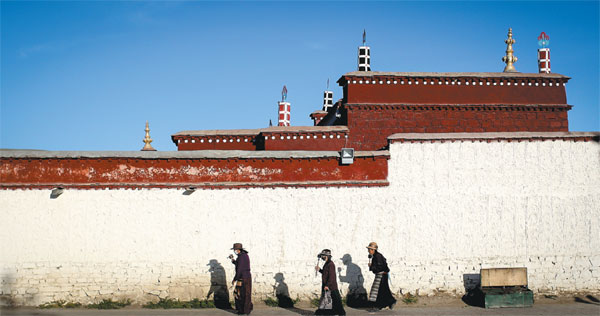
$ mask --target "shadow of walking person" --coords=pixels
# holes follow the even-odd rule
[[[278,302],[278,306],[284,308],[288,308],[293,307],[294,303],[290,297],[288,287],[284,280],[285,279],[282,273],[277,273],[274,278],[276,282],[274,286],[275,294],[277,298]]]
[[[600,305],[600,300],[595,297],[591,295],[588,295],[586,296],[587,300],[583,298],[577,297],[574,298],[574,301],[580,303],[591,304],[596,305]]]
[[[223,266],[215,259],[211,259],[207,265],[211,274],[211,285],[209,291],[207,295],[207,299],[213,294],[214,303],[216,308],[223,309],[232,309],[230,301],[225,270]]]
[[[300,315],[314,315],[314,311],[305,310],[294,307],[295,302],[291,298],[289,292],[288,285],[284,282],[285,278],[283,273],[278,273],[274,276],[275,284],[273,287],[275,292],[276,297],[278,301],[278,306],[292,312],[296,313]]]
[[[368,301],[367,292],[364,286],[364,278],[360,267],[352,262],[352,258],[350,254],[345,254],[341,259],[344,265],[346,265],[346,275],[341,274],[342,267],[338,268],[340,282],[347,283],[349,284],[348,293],[346,297],[346,305],[355,308],[365,308],[370,306]]]

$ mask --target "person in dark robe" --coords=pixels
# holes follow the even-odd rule
[[[369,296],[369,300],[375,308],[380,309],[386,308],[393,309],[396,301],[391,292],[389,285],[389,271],[390,271],[385,258],[382,254],[378,252],[378,246],[375,242],[371,242],[367,247],[369,254],[369,270],[375,274],[375,279]]]
[[[321,315],[347,315],[343,307],[340,293],[337,285],[335,264],[331,260],[331,252],[329,249],[325,249],[317,256],[326,262],[321,269],[318,264],[315,269],[322,274],[322,293],[321,297],[325,296],[325,291],[329,291],[332,299],[332,309],[318,309],[314,314]]]
[[[235,267],[236,272],[232,284],[236,286],[234,290],[235,306],[238,314],[243,315],[249,315],[253,309],[253,305],[251,300],[252,284],[250,265],[250,260],[247,252],[243,247],[241,243],[235,243],[232,248],[238,257],[235,260],[231,254],[230,258]]]

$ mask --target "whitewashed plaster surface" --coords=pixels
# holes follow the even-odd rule
[[[205,298],[210,286],[209,260],[215,259],[223,265],[228,281],[233,277],[233,265],[226,260],[233,242],[242,242],[249,251],[256,296],[273,295],[274,275],[282,272],[292,297],[309,297],[319,291],[320,278],[315,276],[313,268],[317,253],[324,248],[331,249],[337,266],[342,268],[341,275],[346,275],[346,267],[339,258],[348,253],[362,271],[367,291],[373,278],[368,270],[366,246],[370,241],[377,241],[391,268],[392,290],[396,293],[430,294],[438,291],[462,294],[470,281],[463,275],[472,275],[487,267],[528,267],[529,288],[537,292],[600,291],[600,145],[594,142],[552,141],[520,142],[393,143],[390,148],[389,175],[390,186],[377,188],[294,188],[219,190],[198,190],[189,196],[176,189],[114,190],[68,190],[56,199],[50,199],[50,190],[0,190],[0,259],[1,295],[19,304],[30,305],[61,299],[86,303],[105,298],[129,298],[141,303],[161,297],[188,299]],[[347,293],[348,283],[342,282],[342,293]]]

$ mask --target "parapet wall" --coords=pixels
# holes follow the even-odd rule
[[[496,132],[568,132],[568,110],[572,107],[568,105],[449,105],[396,104],[345,104],[348,114],[349,146],[361,150],[375,150],[383,148],[387,145],[386,137],[396,133],[456,133],[467,132],[471,133]]]
[[[367,267],[366,245],[372,240],[378,243],[391,268],[391,286],[394,293],[428,294],[437,292],[464,293],[465,287],[475,284],[480,267],[528,267],[529,288],[538,293],[600,291],[600,154],[599,133],[486,133],[482,134],[401,134],[390,137],[389,186],[363,187],[282,187],[224,190],[200,189],[188,195],[182,188],[114,189],[92,190],[71,188],[56,198],[50,198],[50,189],[6,188],[0,191],[1,296],[18,304],[31,305],[59,299],[86,303],[104,298],[129,298],[142,303],[162,297],[187,299],[204,297],[222,280],[231,281],[234,266],[226,260],[233,242],[242,242],[250,252],[255,296],[272,296],[276,273],[281,273],[292,297],[310,297],[319,290],[320,279],[314,276],[315,255],[323,248],[332,248],[335,264],[342,269],[339,279],[344,296],[350,289],[369,289],[373,278]]]

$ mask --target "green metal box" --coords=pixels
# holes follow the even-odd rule
[[[481,289],[484,295],[485,308],[518,307],[531,307],[533,304],[533,292],[527,288],[528,283],[527,274],[527,269],[523,267],[518,268],[501,268],[481,269],[480,275],[481,277]]]
[[[484,294],[485,302],[485,308],[519,307],[531,307],[533,304],[533,293],[531,290],[524,288],[487,288],[482,290]]]

